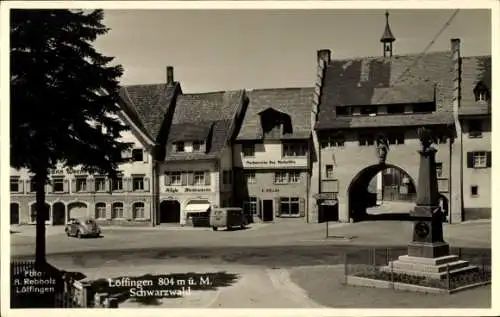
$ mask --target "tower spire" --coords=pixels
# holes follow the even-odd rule
[[[391,57],[393,54],[393,43],[396,39],[394,37],[389,24],[389,14],[388,9],[385,14],[386,18],[386,23],[384,32],[380,40],[383,46],[383,56],[386,57]]]

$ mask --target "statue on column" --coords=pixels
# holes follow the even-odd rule
[[[382,134],[377,137],[376,142],[376,148],[377,154],[379,161],[380,164],[385,164],[385,163],[389,149],[389,142],[387,138]]]

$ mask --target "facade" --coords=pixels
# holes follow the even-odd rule
[[[309,158],[309,150],[311,138],[311,127],[308,119],[313,88],[285,88],[283,89],[272,89],[254,90],[248,92],[249,104],[241,128],[233,146],[233,161],[235,172],[235,201],[240,203],[247,212],[253,214],[254,221],[274,221],[281,218],[298,217],[304,217],[307,213],[307,204],[309,197],[309,181],[310,177]]]
[[[120,116],[123,122],[132,128],[122,133],[122,141],[134,143],[133,149],[122,154],[129,160],[119,166],[120,175],[115,179],[110,179],[104,175],[90,175],[78,168],[65,168],[61,165],[50,172],[50,183],[46,185],[46,202],[49,208],[45,223],[53,225],[65,225],[70,218],[91,217],[101,224],[149,224],[151,217],[151,207],[154,201],[152,187],[153,175],[153,159],[151,153],[151,142],[148,137],[141,132],[126,113],[122,112]],[[11,169],[10,189],[11,193],[11,202],[10,206],[11,224],[34,224],[36,220],[35,198],[34,185],[31,174],[25,169],[19,170]]]
[[[159,206],[156,220],[156,224],[172,223],[184,225],[207,226],[208,214],[211,208],[232,206],[233,171],[232,166],[232,152],[231,143],[244,114],[247,103],[245,92],[244,90],[195,94],[185,94],[181,93],[176,97],[174,114],[165,144],[164,159],[158,158],[159,190]]]
[[[387,23],[382,40],[384,56],[341,60],[332,59],[329,49],[318,51],[318,63],[316,87],[311,116],[311,121],[314,127],[313,146],[318,158],[313,163],[311,190],[315,199],[310,202],[310,222],[322,221],[329,213],[328,219],[336,218],[344,222],[367,219],[366,208],[375,204],[379,195],[367,190],[373,178],[383,170],[390,168],[406,176],[409,186],[403,189],[403,194],[418,183],[419,150],[420,145],[416,129],[422,125],[432,130],[436,135],[438,182],[444,209],[448,212],[448,220],[452,222],[462,221],[469,205],[484,205],[486,209],[491,207],[490,194],[491,141],[487,131],[478,142],[466,136],[472,117],[481,121],[482,131],[491,130],[491,117],[479,109],[488,107],[489,85],[490,79],[479,80],[479,76],[488,76],[484,70],[491,66],[478,67],[482,59],[472,58],[476,65],[460,56],[460,40],[452,39],[450,51],[428,53],[424,55],[392,55],[392,44],[395,40]],[[479,193],[479,188],[484,188],[484,198]],[[467,114],[464,103],[465,99],[468,103]]]
[[[77,169],[56,168],[50,175],[51,181],[46,189],[48,209],[47,224],[62,225],[73,217],[92,217],[102,224],[144,225],[173,224],[203,224],[210,208],[239,206],[253,215],[254,221],[275,221],[287,218],[304,218],[308,222],[338,221],[347,222],[369,219],[366,209],[385,200],[413,200],[418,182],[419,151],[418,127],[424,126],[435,132],[437,149],[436,166],[441,203],[448,220],[454,223],[469,219],[491,218],[491,56],[461,57],[460,39],[452,39],[449,51],[412,55],[393,55],[394,36],[386,13],[386,24],[382,39],[382,56],[345,59],[332,58],[330,50],[317,51],[317,77],[313,88],[289,88],[230,91],[190,94],[183,93],[180,83],[174,81],[172,67],[166,68],[166,82],[161,84],[125,86],[120,90],[120,119],[132,129],[122,135],[123,140],[134,143],[133,149],[123,154],[129,161],[119,166],[121,176],[113,181],[102,175],[88,175]],[[11,224],[31,224],[35,222],[34,195],[29,171],[11,169]]]

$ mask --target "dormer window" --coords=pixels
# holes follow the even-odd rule
[[[488,89],[484,84],[483,82],[479,82],[474,89],[475,101],[478,102],[485,102],[489,100],[489,93]]]
[[[175,150],[175,152],[183,152],[185,151],[185,147],[184,142],[177,142],[174,144]]]
[[[199,152],[203,151],[204,143],[203,141],[194,141],[192,145],[193,151],[194,152]]]

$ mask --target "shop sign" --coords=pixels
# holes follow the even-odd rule
[[[165,192],[170,193],[188,193],[207,192],[211,192],[211,188],[209,187],[167,187],[166,189],[165,187]]]
[[[50,174],[56,175],[73,174],[88,174],[87,172],[82,169],[75,169],[68,167],[66,168],[56,169],[52,169],[50,170]]]
[[[262,193],[278,193],[279,191],[279,189],[277,188],[263,188],[262,191]]]
[[[243,161],[244,166],[251,168],[272,168],[295,167],[307,167],[307,158],[301,158],[299,159],[289,159],[267,160],[255,159],[251,160],[247,159]]]

